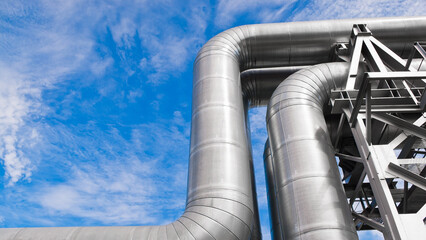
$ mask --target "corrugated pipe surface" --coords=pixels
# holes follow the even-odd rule
[[[348,42],[353,24],[364,23],[374,32],[376,37],[401,54],[408,52],[413,41],[426,40],[426,17],[403,18],[363,19],[267,24],[242,26],[230,29],[216,36],[203,46],[194,62],[193,85],[192,122],[186,210],[181,218],[170,224],[162,226],[130,227],[92,227],[0,229],[0,239],[33,239],[48,240],[67,239],[71,240],[146,239],[240,239],[261,239],[260,233],[250,144],[247,128],[247,103],[243,101],[243,94],[239,73],[250,68],[311,65],[329,61],[336,42]]]
[[[358,239],[357,235],[341,181],[327,127],[323,113],[323,108],[328,102],[331,89],[340,88],[346,80],[349,67],[349,63],[328,63],[314,66],[300,71],[292,75],[279,85],[273,94],[269,103],[267,113],[267,122],[269,138],[273,159],[274,173],[278,195],[278,206],[283,235],[285,240],[318,239],[328,239],[332,240],[349,239]]]

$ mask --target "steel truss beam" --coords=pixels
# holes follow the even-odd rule
[[[365,224],[382,232],[387,240],[407,240],[422,239],[426,234],[426,229],[423,222],[426,216],[426,198],[422,201],[423,207],[417,208],[417,213],[406,214],[409,194],[408,182],[412,184],[410,190],[426,191],[426,179],[424,175],[426,163],[426,158],[412,158],[417,150],[413,147],[418,139],[426,139],[426,130],[423,126],[426,121],[423,112],[426,104],[425,87],[426,72],[419,71],[411,66],[412,59],[417,51],[426,60],[426,53],[419,42],[415,44],[408,60],[404,60],[376,39],[366,25],[354,25],[350,44],[351,62],[345,90],[337,90],[332,92],[332,113],[342,113],[334,146],[337,150],[344,124],[348,123],[357,146],[360,157],[349,155],[341,152],[335,155],[344,161],[351,161],[355,164],[363,163],[364,169],[355,182],[356,186],[352,184],[352,192],[348,197],[356,223]],[[399,129],[399,134],[395,135],[394,139],[386,144],[376,145],[372,142],[372,119],[388,126]],[[407,164],[416,164],[424,169],[420,175],[405,168]],[[374,196],[367,196],[364,190],[364,179],[367,176]],[[404,180],[404,189],[396,191],[395,178]],[[405,118],[403,113],[408,113],[419,118],[415,121]],[[360,202],[362,209],[361,214],[352,206],[356,202]],[[377,220],[375,215],[376,205],[379,211],[381,220]],[[362,73],[360,66],[365,63],[368,72]],[[399,159],[395,155],[395,148],[400,150]],[[394,199],[398,199],[403,208],[398,207]],[[394,198],[397,193],[400,197]]]

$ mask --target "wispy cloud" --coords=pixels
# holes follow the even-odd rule
[[[295,10],[291,7],[295,7],[297,0],[287,0],[283,2],[282,2],[279,7],[262,9],[259,13],[258,17],[259,17],[260,22],[265,23],[277,22],[286,20],[285,18],[290,15],[291,15],[293,10]]]
[[[2,87],[0,91],[0,108],[4,111],[0,112],[0,136],[3,140],[0,146],[0,157],[5,167],[6,180],[12,185],[21,179],[30,180],[31,173],[36,167],[33,159],[25,154],[20,147],[25,142],[37,140],[30,135],[37,132],[34,121],[59,110],[46,105],[44,91],[59,89],[58,85],[66,85],[73,81],[81,81],[81,86],[90,85],[90,81],[102,78],[118,60],[129,76],[140,70],[147,76],[146,82],[156,85],[166,82],[173,74],[177,76],[187,69],[192,57],[204,41],[204,33],[206,26],[205,14],[210,14],[204,4],[197,1],[190,2],[187,9],[183,12],[175,10],[173,6],[179,4],[172,1],[158,1],[154,3],[136,0],[131,2],[111,1],[62,1],[58,2],[44,1],[30,3],[19,1],[3,1],[0,6],[1,10],[0,27],[2,31],[0,47],[2,54],[0,58],[0,83]],[[98,84],[100,97],[92,103],[85,103],[93,106],[101,98],[119,94],[123,100],[131,103],[142,96],[144,90],[140,88],[131,89],[126,92],[115,92],[116,88],[119,84],[109,84],[121,79],[111,79],[107,84]],[[109,30],[116,45],[117,57],[104,55],[98,35],[106,35]],[[61,118],[72,116],[70,110],[62,109]],[[68,97],[74,97],[80,93],[73,91]],[[160,15],[155,12],[166,13]],[[140,55],[133,56],[133,52]]]
[[[53,218],[57,215],[65,215],[82,218],[85,222],[96,221],[100,221],[104,224],[129,224],[137,222],[141,224],[146,224],[158,222],[158,218],[154,217],[160,209],[154,207],[157,201],[156,197],[159,195],[156,183],[146,172],[141,174],[142,170],[148,171],[159,167],[154,164],[142,164],[137,160],[125,165],[118,163],[105,163],[101,166],[73,166],[71,173],[71,178],[66,183],[43,187],[37,194],[36,202],[46,209]]]
[[[46,179],[42,181],[36,179],[34,183],[37,187],[30,192],[21,190],[10,192],[7,199],[29,199],[32,205],[25,203],[17,203],[19,211],[19,204],[28,204],[24,207],[32,213],[22,213],[21,225],[26,218],[39,219],[52,219],[51,223],[45,221],[44,226],[94,225],[107,225],[150,224],[170,222],[176,218],[184,210],[186,184],[187,178],[186,174],[189,139],[189,124],[182,116],[181,111],[175,111],[172,120],[161,120],[157,123],[128,126],[123,126],[119,129],[111,126],[102,132],[95,123],[88,126],[79,126],[71,127],[58,124],[54,128],[46,127],[41,134],[45,137],[43,145],[44,155],[49,154],[50,158],[38,163],[38,174],[44,175]],[[20,216],[7,214],[8,220],[15,223]],[[21,189],[19,185],[14,189]]]
[[[251,136],[253,152],[253,159],[255,174],[257,197],[262,225],[263,239],[271,239],[268,222],[269,223],[267,192],[266,189],[266,182],[264,169],[263,152],[265,142],[268,136],[267,135],[265,119],[266,115],[266,107],[260,107],[258,108],[254,108],[249,110],[249,115]]]
[[[29,159],[22,152],[21,147],[28,144],[37,139],[37,134],[36,130],[25,125],[25,117],[34,112],[34,108],[39,106],[39,100],[40,92],[36,89],[32,89],[21,74],[12,70],[0,62],[0,150],[0,157],[5,167],[6,178],[9,179],[9,184],[13,184],[22,178],[27,179],[31,178],[31,171],[34,167]]]
[[[358,0],[354,1],[350,0],[337,1],[327,0],[313,0],[311,1],[301,0],[295,1],[287,1],[283,3],[281,8],[274,9],[272,8],[266,9],[261,13],[263,22],[292,21],[301,21],[318,20],[333,19],[356,18],[386,17],[395,16],[414,16],[423,15],[426,9],[425,5],[418,1],[414,0],[408,0],[404,1],[398,0]]]
[[[148,73],[148,78],[149,82],[155,85],[163,83],[177,70],[182,71],[194,59],[191,59],[206,40],[204,36],[206,29],[210,11],[207,5],[201,1],[189,1],[190,7],[183,11],[177,11],[171,9],[179,9],[173,1],[164,1],[158,5],[147,11],[158,11],[162,13],[149,18],[145,18],[138,29],[141,38],[142,46],[150,50],[149,55],[141,59],[140,64],[140,68]],[[161,26],[157,31],[153,31],[153,26]],[[172,19],[178,19],[175,23]]]
[[[396,16],[412,16],[423,15],[426,9],[425,5],[418,1],[414,0],[400,1],[402,0],[358,0],[354,1],[350,0],[337,1],[327,0],[314,0],[310,1],[306,0],[275,0],[263,2],[248,0],[250,1],[239,1],[219,1],[215,18],[215,23],[217,27],[226,28],[232,26],[236,23],[237,19],[244,19],[249,22],[257,23],[274,22],[283,22],[317,20],[351,18],[375,17]],[[251,13],[252,9],[256,9],[256,14]]]
[[[266,22],[272,16],[269,16],[277,13],[275,12],[281,12],[293,1],[281,0],[262,1],[252,0],[237,0],[233,1],[219,0],[215,17],[215,23],[217,27],[222,28],[227,28],[231,26],[235,23],[237,19],[246,18],[252,19],[253,23],[258,22],[264,19]],[[254,14],[246,15],[254,9],[258,10],[258,14]]]
[[[382,233],[378,231],[374,230],[370,230],[372,231],[364,231],[358,232],[359,237],[360,239],[377,240],[383,240],[384,238]]]
[[[267,135],[265,119],[266,115],[266,107],[260,107],[258,108],[254,108],[249,110],[250,127],[253,152],[253,158],[257,188],[259,208],[268,210],[267,201],[267,197],[264,170],[263,151],[265,142],[268,137]]]
[[[38,119],[44,115],[42,108],[42,90],[61,80],[65,73],[71,72],[83,63],[92,44],[80,38],[73,33],[67,33],[59,26],[52,25],[42,26],[40,22],[46,20],[44,15],[38,18],[27,13],[38,7],[31,4],[26,5],[18,1],[12,2],[2,2],[2,13],[4,17],[0,22],[0,27],[2,31],[3,43],[0,47],[4,54],[0,57],[0,109],[0,135],[3,140],[0,146],[0,156],[6,169],[5,173],[10,185],[22,179],[30,180],[31,172],[35,167],[29,156],[26,156],[22,149],[25,146],[32,146],[37,139],[37,131],[32,124],[32,120]]]

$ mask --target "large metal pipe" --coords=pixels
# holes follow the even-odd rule
[[[271,228],[270,231],[271,235],[271,239],[276,240],[283,240],[283,237],[281,229],[282,224],[280,224],[280,218],[279,214],[276,184],[272,155],[270,148],[269,141],[268,139],[265,144],[263,158],[264,156],[264,166],[266,182],[267,192],[268,196],[269,214],[270,224]]]
[[[311,67],[300,71],[292,75],[279,85],[270,99],[267,112],[267,124],[279,202],[278,206],[283,235],[285,240],[314,239],[358,239],[345,193],[342,185],[326,123],[324,118],[323,107],[328,103],[331,90],[342,87],[346,80],[349,68],[349,63],[328,63]]]
[[[291,67],[284,67],[262,68],[250,69],[242,72],[240,76],[241,80],[241,85],[243,94],[243,98],[247,101],[250,107],[266,106],[268,104],[269,100],[277,86],[285,79],[292,74],[298,71],[307,67],[308,66],[293,66]]]
[[[0,239],[78,239],[82,240],[113,239],[261,239],[257,212],[256,197],[250,144],[247,128],[247,104],[243,100],[243,95],[239,72],[252,68],[309,65],[328,62],[335,43],[348,42],[353,23],[366,23],[374,33],[376,37],[400,54],[408,53],[409,45],[416,40],[426,40],[426,17],[411,17],[409,18],[390,18],[343,20],[250,25],[233,28],[219,34],[206,43],[199,52],[194,64],[191,141],[186,209],[182,217],[170,224],[163,226],[125,227],[24,228],[0,230]]]

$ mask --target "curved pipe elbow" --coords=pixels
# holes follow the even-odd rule
[[[264,68],[250,69],[242,72],[240,76],[241,80],[241,85],[243,97],[250,105],[250,107],[266,106],[268,103],[271,96],[274,91],[282,81],[292,74],[309,66],[296,66],[292,67],[284,67]]]
[[[50,240],[58,240],[62,239],[71,240],[114,240],[118,239],[123,240],[160,240],[207,239],[232,239],[236,240],[247,239],[260,239],[260,235],[251,234],[255,224],[252,211],[246,206],[232,200],[216,198],[207,198],[194,201],[188,205],[184,214],[176,221],[167,225],[159,226],[112,227],[67,227],[45,228],[30,228],[0,229],[0,239],[8,240],[13,239]]]
[[[349,67],[349,63],[328,63],[314,66],[300,71],[292,75],[279,85],[271,97],[267,112],[267,123],[276,183],[280,222],[284,223],[281,230],[285,239],[293,240],[300,239],[358,239],[339,174],[323,113],[323,106],[328,103],[331,89],[341,88],[346,79]]]

